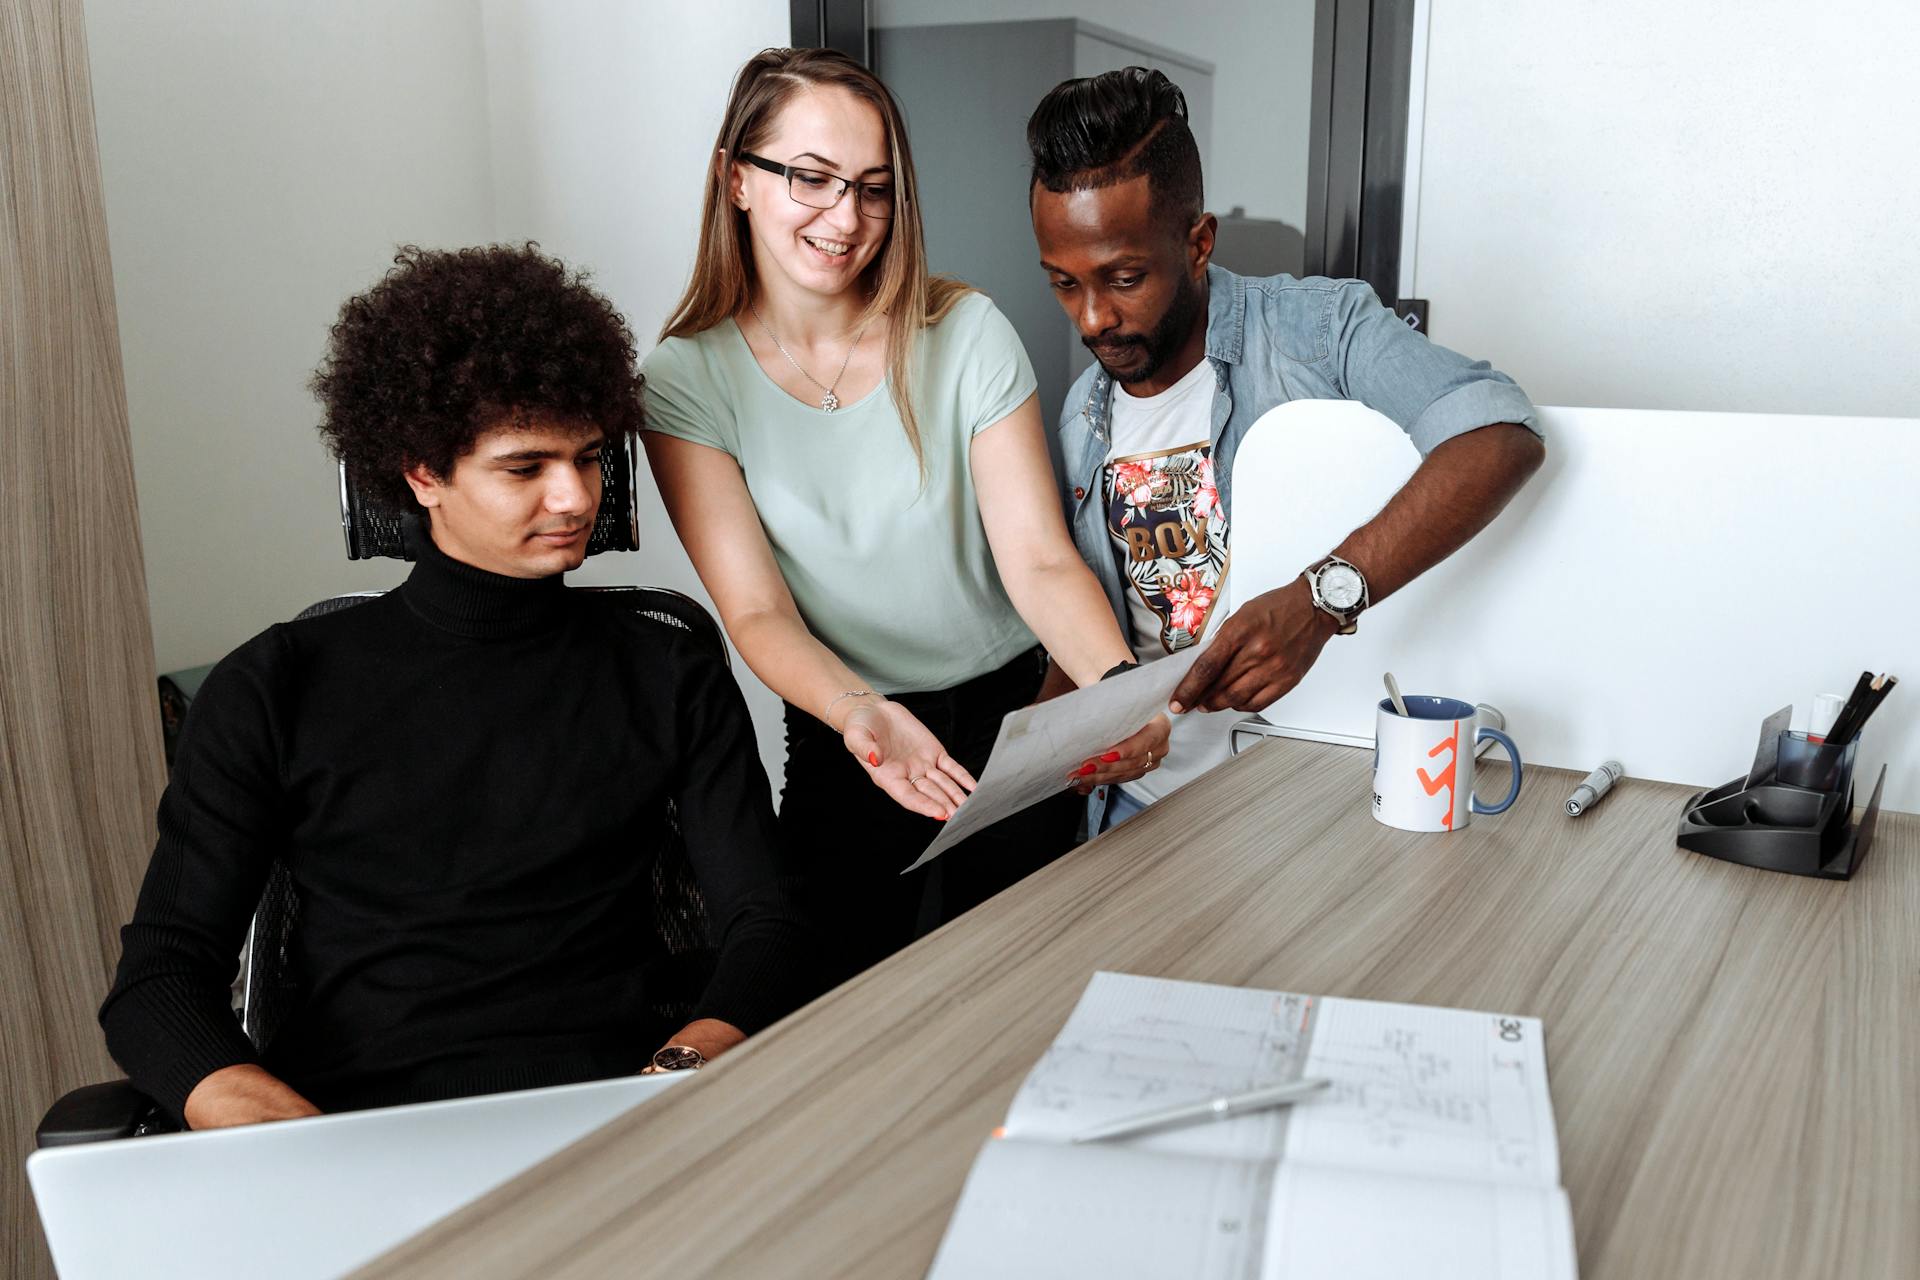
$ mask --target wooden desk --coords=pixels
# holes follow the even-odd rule
[[[1618,1277],[1859,1277],[1912,1275],[1920,1235],[1920,816],[1882,815],[1877,843],[1851,883],[1764,873],[1677,851],[1671,839],[1685,788],[1629,781],[1577,822],[1560,811],[1575,775],[1536,769],[1514,810],[1451,836],[1414,836],[1374,824],[1366,810],[1368,754],[1352,749],[1274,739],[809,1007],[717,1063],[706,1080],[639,1107],[359,1272],[364,1277],[919,1276],[930,1262],[974,1155],[1096,969],[1537,1015],[1545,1020],[1552,1089],[1584,1280]]]

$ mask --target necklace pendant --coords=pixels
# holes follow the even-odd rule
[[[824,412],[831,413],[839,407],[839,400],[833,391],[829,390],[824,396],[821,402],[821,407]]]

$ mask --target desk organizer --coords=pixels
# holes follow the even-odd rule
[[[1764,721],[1754,763],[1748,774],[1690,797],[1683,807],[1677,843],[1684,849],[1756,868],[1831,879],[1847,879],[1860,866],[1870,848],[1886,772],[1883,764],[1866,810],[1857,825],[1853,821],[1853,767],[1859,738],[1843,746],[1815,742],[1784,728],[1792,712],[1789,706]]]

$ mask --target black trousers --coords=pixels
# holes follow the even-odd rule
[[[838,949],[835,983],[879,962],[929,930],[956,917],[1047,864],[1075,845],[1085,801],[1069,789],[983,830],[917,872],[900,875],[939,833],[940,822],[906,811],[872,781],[836,732],[789,703],[785,708],[787,763],[779,817],[783,834],[804,870],[808,905]],[[1044,653],[1036,647],[997,670],[945,690],[889,695],[913,713],[976,778],[983,771],[1004,714],[1033,701],[1044,676]]]

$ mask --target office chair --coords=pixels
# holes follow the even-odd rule
[[[294,944],[300,924],[300,897],[284,862],[274,860],[240,955],[237,1009],[243,1031],[262,1052],[304,993]],[[663,989],[653,1008],[662,1019],[679,1024],[688,1017],[716,962],[706,907],[682,839],[671,801],[665,818],[670,831],[652,870],[655,928],[669,959],[661,974]],[[36,1131],[36,1145],[42,1148],[176,1131],[177,1125],[159,1106],[124,1079],[75,1089],[52,1104]],[[603,498],[585,554],[638,550],[638,517],[633,498],[639,445],[630,438],[625,448],[601,451]],[[405,518],[354,484],[343,463],[339,469],[340,512],[348,559],[405,558]],[[704,607],[688,596],[664,587],[575,587],[604,595],[657,621],[690,632],[730,662],[721,629]],[[353,607],[384,593],[362,592],[323,599],[297,615],[296,621]]]

